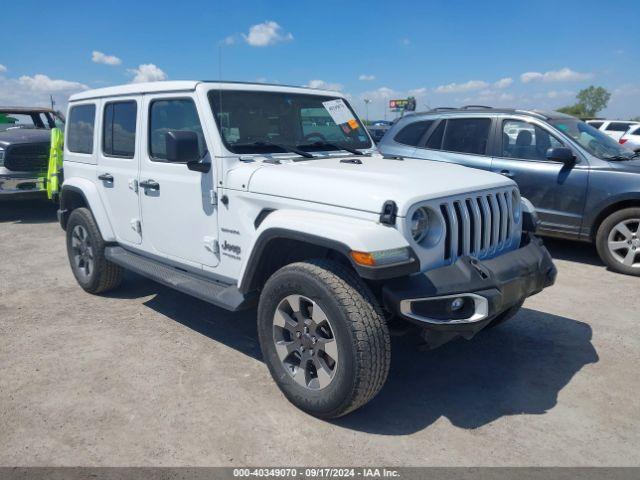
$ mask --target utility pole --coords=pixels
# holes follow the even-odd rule
[[[366,122],[368,126],[369,124],[369,117],[368,106],[371,101],[371,99],[365,98],[364,101],[366,109]]]
[[[50,93],[50,98],[51,110],[55,110],[55,102],[53,97]]]

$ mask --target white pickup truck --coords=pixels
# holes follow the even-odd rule
[[[65,136],[64,171],[59,218],[66,235],[70,265],[80,286],[94,295],[118,287],[124,268],[231,311],[256,307],[259,339],[265,363],[285,396],[298,407],[322,419],[342,416],[371,400],[385,383],[390,363],[389,321],[415,323],[431,347],[459,336],[467,338],[514,315],[527,297],[554,283],[556,271],[547,251],[534,235],[536,216],[513,181],[499,175],[445,163],[382,157],[345,97],[335,92],[285,86],[234,83],[183,81],[127,85],[83,92],[70,98]]]

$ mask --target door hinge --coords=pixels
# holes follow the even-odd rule
[[[137,193],[138,191],[138,180],[136,179],[130,179],[129,182],[129,188],[135,192]]]
[[[220,249],[219,248],[219,244],[218,240],[212,237],[206,236],[204,238],[204,243],[205,249],[217,256],[219,256]]]
[[[217,203],[217,194],[215,190],[210,190],[209,193],[210,204],[212,205],[216,205]]]
[[[136,219],[132,219],[130,223],[131,224],[131,228],[139,234],[141,234],[141,224],[140,220]]]

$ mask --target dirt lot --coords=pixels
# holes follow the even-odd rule
[[[380,395],[366,407],[337,422],[324,422],[305,415],[290,405],[278,391],[260,358],[255,327],[255,311],[234,315],[131,274],[120,289],[104,297],[89,296],[78,287],[68,267],[62,231],[56,221],[54,207],[14,203],[0,203],[0,465],[168,465],[234,466],[239,465],[415,465],[640,465],[640,342],[637,329],[640,322],[640,279],[611,273],[602,266],[590,245],[547,241],[559,269],[558,285],[530,299],[516,319],[471,341],[457,341],[435,351],[421,351],[413,338],[394,338],[391,377]]]

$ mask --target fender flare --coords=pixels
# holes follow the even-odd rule
[[[243,292],[250,291],[262,257],[266,253],[271,242],[278,239],[295,240],[336,251],[344,255],[361,277],[372,280],[379,280],[407,275],[419,271],[419,261],[409,244],[399,231],[392,227],[383,225],[373,221],[319,212],[291,210],[277,210],[269,213],[260,224],[250,248],[250,254],[241,267],[240,273],[239,290]],[[360,251],[369,252],[409,247],[410,253],[409,261],[378,267],[366,267],[356,264],[350,256],[350,251]]]
[[[637,192],[626,192],[608,197],[599,202],[595,205],[584,211],[588,212],[583,219],[582,231],[581,233],[583,236],[590,237],[596,233],[594,230],[596,224],[603,220],[603,212],[604,212],[615,204],[627,202],[640,202],[640,194]]]
[[[116,241],[114,231],[105,210],[104,206],[94,183],[86,179],[79,178],[66,179],[61,189],[60,196],[60,218],[62,223],[64,217],[69,215],[68,206],[65,202],[65,192],[74,192],[80,194],[84,199],[85,203],[90,210],[98,226],[100,232],[104,241],[109,242]]]

